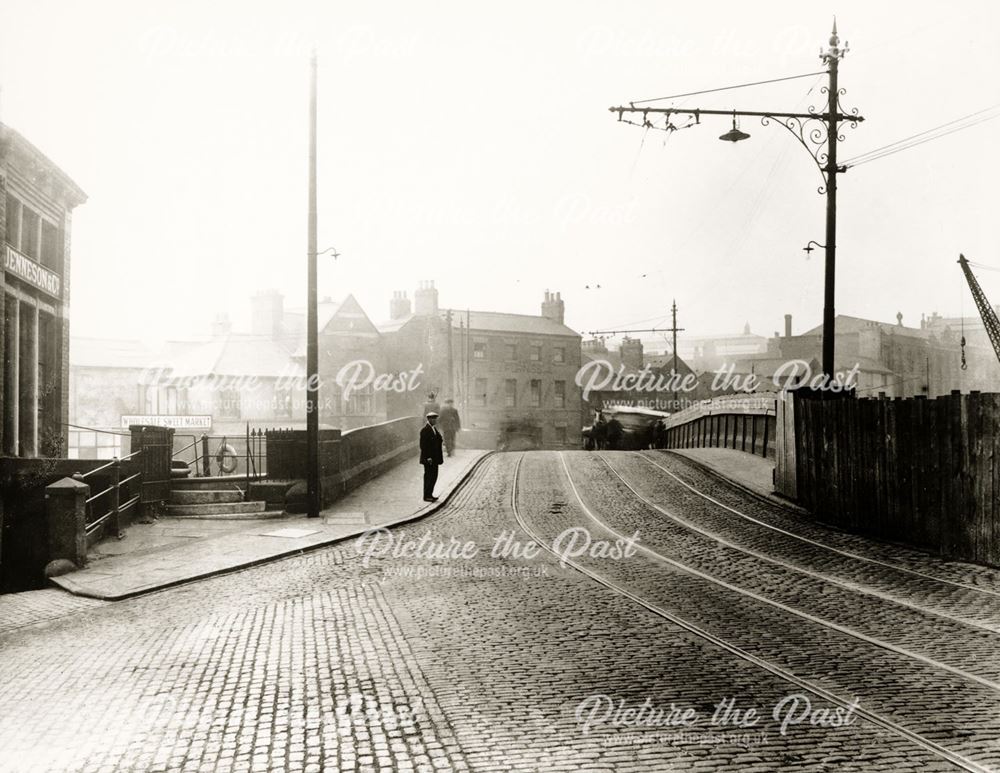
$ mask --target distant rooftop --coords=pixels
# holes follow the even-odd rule
[[[156,349],[141,341],[120,339],[106,339],[86,337],[71,337],[70,346],[70,365],[80,367],[112,367],[141,369],[152,365],[158,355]]]
[[[835,333],[840,334],[846,334],[855,333],[866,329],[879,328],[886,333],[922,338],[929,338],[933,331],[901,325],[897,323],[890,323],[838,314],[835,319]],[[800,335],[806,336],[817,336],[822,335],[823,325],[821,324]]]
[[[470,310],[468,314],[468,325],[471,330],[537,335],[548,335],[580,337],[578,333],[564,324],[540,315],[532,315]],[[467,313],[463,310],[453,310],[452,326],[457,328],[465,323]]]

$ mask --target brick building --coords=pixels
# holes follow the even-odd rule
[[[0,424],[0,455],[30,457],[63,455],[67,444],[67,425],[69,412],[69,311],[70,242],[72,210],[86,201],[85,193],[60,169],[16,131],[0,123],[0,240],[3,246],[3,270],[0,274],[0,312],[3,322],[0,332],[0,405],[3,409]]]
[[[961,369],[961,335],[955,328],[944,324],[927,324],[927,320],[918,328],[904,325],[899,313],[895,324],[837,314],[835,321],[835,371],[843,374],[857,367],[856,387],[860,396],[873,396],[884,392],[888,397],[936,396],[945,395],[954,390],[965,392],[973,390],[994,391],[1000,386],[1000,366],[991,350],[973,341],[966,348],[967,369]],[[791,335],[791,317],[786,315],[786,334],[770,339],[768,353],[740,358],[735,363],[736,373],[752,373],[767,382],[762,388],[773,388],[775,378],[783,387],[794,374],[788,363],[795,361],[807,362],[814,377],[820,370],[823,328],[821,324],[799,335]]]
[[[564,303],[559,293],[546,293],[539,315],[439,308],[438,291],[429,281],[416,290],[412,312],[406,295],[397,292],[390,305],[390,321],[378,327],[385,340],[389,372],[404,372],[420,366],[423,372],[421,391],[400,396],[390,404],[390,416],[413,414],[431,390],[442,400],[453,396],[462,415],[465,442],[480,447],[494,447],[502,433],[525,436],[542,445],[553,448],[580,444],[580,392],[574,380],[581,364],[580,335],[564,324]]]

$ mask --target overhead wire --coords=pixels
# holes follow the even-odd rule
[[[916,134],[910,136],[851,158],[845,161],[843,165],[848,168],[870,162],[974,126],[1000,117],[1000,103],[991,106]]]
[[[630,105],[636,105],[659,101],[674,99],[717,92],[761,85],[827,74],[826,70],[808,73],[734,85],[672,95],[629,102]]]

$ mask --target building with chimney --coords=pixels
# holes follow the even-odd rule
[[[630,407],[672,412],[685,408],[690,404],[710,396],[710,391],[704,379],[700,379],[679,355],[676,362],[676,371],[680,379],[689,379],[691,390],[674,392],[669,385],[680,382],[672,379],[674,359],[671,353],[648,354],[641,339],[624,336],[616,350],[609,349],[606,338],[596,337],[582,343],[582,362],[585,367],[584,384],[589,383],[592,374],[596,383],[608,383],[603,388],[590,390],[582,402],[582,418],[584,426],[591,423],[597,411],[614,406]],[[643,388],[621,388],[622,376],[634,379],[644,373]]]
[[[556,448],[577,446],[580,441],[580,392],[574,381],[581,362],[580,335],[565,325],[565,305],[560,293],[545,291],[539,316],[440,307],[434,282],[422,282],[414,294],[412,313],[404,293],[396,292],[390,302],[390,320],[378,326],[384,338],[389,372],[422,370],[421,388],[416,394],[390,395],[389,417],[409,415],[418,410],[429,392],[434,392],[439,402],[452,397],[462,416],[464,443],[489,449],[515,438],[530,444]]]
[[[0,455],[32,457],[63,456],[68,443],[69,395],[69,367],[70,235],[73,209],[87,201],[84,192],[54,163],[16,131],[0,123],[0,242],[3,246],[3,270],[0,274],[0,359],[3,365],[0,375]]]
[[[972,336],[966,347],[966,368],[962,369],[961,321],[956,329],[940,319],[924,320],[920,327],[906,326],[900,312],[893,323],[841,315],[835,318],[835,371],[842,374],[856,369],[855,382],[859,396],[873,397],[883,393],[888,397],[941,396],[954,391],[994,391],[1000,388],[1000,365],[991,349],[983,345],[983,340]],[[792,335],[790,315],[786,315],[786,334],[770,339],[767,353],[735,358],[735,373],[752,374],[764,382],[758,391],[794,385],[806,371],[814,376],[820,373],[823,327],[819,325],[798,335]],[[790,363],[806,363],[795,371]]]

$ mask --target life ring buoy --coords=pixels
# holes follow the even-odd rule
[[[238,461],[235,449],[227,443],[223,443],[220,447],[216,455],[216,461],[223,474],[231,474],[236,470]]]

